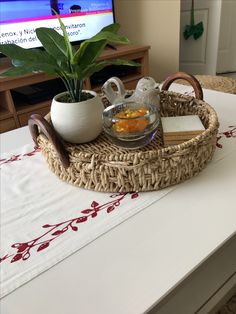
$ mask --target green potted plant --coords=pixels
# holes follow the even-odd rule
[[[57,17],[60,24],[63,35],[50,28],[36,28],[36,34],[44,49],[25,49],[14,44],[10,44],[0,45],[0,52],[9,57],[12,61],[13,67],[0,75],[5,76],[19,76],[27,74],[31,72],[44,72],[50,75],[59,77],[64,82],[66,92],[54,96],[51,107],[51,121],[56,131],[67,141],[74,143],[81,143],[90,141],[97,137],[102,129],[102,117],[103,105],[101,99],[94,91],[83,91],[84,81],[94,73],[101,70],[108,65],[123,65],[138,66],[136,62],[121,59],[100,61],[97,60],[107,44],[125,44],[129,43],[128,37],[118,35],[119,24],[115,23],[105,27],[93,37],[81,43],[80,47],[77,50],[69,41],[65,26],[58,15]]]

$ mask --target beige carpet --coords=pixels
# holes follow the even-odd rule
[[[226,93],[236,94],[236,79],[235,79],[228,77],[221,76],[201,75],[195,75],[195,76],[203,88],[208,89],[225,92]],[[177,80],[176,83],[187,85],[189,85],[189,83],[183,80]]]

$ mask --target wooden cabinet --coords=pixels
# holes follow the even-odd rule
[[[42,73],[37,73],[20,77],[8,78],[0,77],[0,133],[4,132],[26,125],[29,117],[32,113],[38,113],[45,116],[50,110],[51,99],[35,102],[31,104],[25,99],[18,96],[15,92],[17,89],[30,87],[43,82],[48,82],[48,85],[59,80]],[[142,76],[147,76],[149,72],[148,67],[149,62],[148,57],[149,46],[129,45],[124,45],[120,46],[117,46],[115,50],[108,48],[105,50],[99,60],[104,60],[121,58],[135,61],[140,63],[140,67],[108,67],[102,71],[93,75],[91,78],[85,81],[85,89],[90,89],[99,92],[102,84],[111,76],[117,76],[121,78],[127,89],[134,89],[138,81]],[[5,59],[0,59],[0,73],[10,67],[9,60]],[[47,83],[45,88],[47,90]]]

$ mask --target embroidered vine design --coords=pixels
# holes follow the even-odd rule
[[[219,143],[220,139],[224,137],[227,138],[231,138],[231,137],[235,138],[236,136],[236,126],[230,126],[227,128],[231,128],[227,131],[219,133],[217,137],[217,141],[216,146],[219,148],[223,148],[223,145]]]
[[[35,146],[33,151],[29,152],[29,153],[14,155],[7,159],[7,158],[0,159],[0,165],[8,163],[12,163],[12,162],[21,160],[24,157],[29,157],[33,156],[37,153],[40,152],[40,148],[36,146]]]
[[[135,192],[128,193],[116,193],[109,196],[112,200],[100,205],[97,201],[92,201],[90,207],[85,209],[81,211],[81,215],[77,217],[61,222],[53,224],[46,224],[41,227],[48,230],[32,240],[25,242],[21,242],[12,244],[11,247],[17,250],[17,252],[13,254],[7,254],[0,258],[0,263],[8,259],[11,259],[10,262],[13,263],[20,260],[25,261],[30,258],[32,249],[36,249],[38,253],[39,252],[49,247],[50,244],[60,236],[69,231],[78,232],[80,223],[84,223],[90,219],[97,217],[98,213],[105,210],[109,214],[118,207],[128,194],[132,199],[136,199],[139,195]]]

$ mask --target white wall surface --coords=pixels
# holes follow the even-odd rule
[[[236,34],[235,36],[236,30],[236,0],[222,0],[221,17],[220,24],[219,45],[218,50],[217,69],[217,73],[236,72]]]
[[[153,76],[157,81],[161,81],[169,75],[179,70],[179,38],[180,16],[180,0],[115,0],[116,17],[116,21],[121,24],[121,33],[127,36],[133,43],[137,44],[150,45],[151,47],[149,52],[150,62],[150,76]]]

